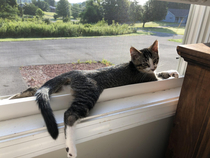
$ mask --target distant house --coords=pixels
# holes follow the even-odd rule
[[[164,20],[161,21],[168,22],[175,22],[180,23],[182,20],[182,23],[186,23],[187,21],[188,16],[189,12],[189,10],[187,9],[168,9],[167,15],[166,16]]]
[[[17,3],[20,4],[28,3],[32,3],[32,0],[17,0]],[[43,1],[45,0],[41,0],[39,1]],[[37,1],[39,0],[35,0]]]
[[[49,5],[50,11],[51,12],[55,12],[56,11],[56,7],[50,6]]]
[[[21,4],[23,3],[19,4],[19,7],[23,8],[25,5],[26,4]]]

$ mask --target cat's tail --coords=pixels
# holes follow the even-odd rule
[[[41,88],[37,91],[35,95],[36,97],[36,101],[38,105],[45,122],[45,123],[47,127],[47,129],[52,138],[55,139],[58,137],[58,133],[59,134],[57,125],[54,115],[50,106],[50,99],[49,88],[47,87],[43,87]]]
[[[48,81],[39,89],[37,91],[35,95],[36,97],[36,101],[38,105],[45,122],[47,129],[52,138],[55,139],[57,138],[59,133],[57,124],[52,110],[50,104],[50,95],[55,92],[58,92],[61,88],[62,86],[70,83],[70,81],[69,77],[63,76],[58,76]]]

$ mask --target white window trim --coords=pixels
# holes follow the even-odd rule
[[[210,42],[210,6],[206,6],[198,5],[192,4],[194,5],[191,5],[187,22],[185,29],[185,31],[182,44],[189,44],[202,43],[206,43]],[[180,58],[177,70],[182,75],[184,75],[187,67],[187,63],[183,60],[185,59]],[[208,2],[209,3],[210,5],[210,2]]]
[[[98,102],[88,118],[84,119],[81,123],[77,125],[76,138],[77,143],[80,143],[107,135],[113,133],[127,129],[147,123],[169,117],[174,115],[183,79],[183,78],[156,82],[144,83],[120,87],[108,89],[103,92]],[[46,130],[44,122],[34,101],[34,97],[20,99],[0,101],[0,157],[3,158],[22,157],[20,158],[38,156],[52,151],[64,148],[63,121],[63,113],[68,106],[71,99],[71,94],[66,90],[60,94],[53,95],[51,103],[57,121],[59,125],[60,134],[57,140],[55,141],[50,137]],[[183,41],[183,44],[206,42],[210,42],[210,8],[205,6],[191,5],[190,12]],[[182,74],[184,74],[187,64],[181,58],[177,70]]]
[[[93,110],[91,112],[90,116],[83,120],[77,125],[76,134],[76,142],[80,143],[107,135],[127,129],[169,117],[174,115],[179,96],[183,78],[172,79],[156,82],[143,83],[107,89],[102,94]],[[34,97],[18,99],[1,102],[0,107],[0,130],[0,158],[17,157],[22,157],[20,158],[37,156],[56,150],[61,149],[65,147],[63,129],[63,114],[69,103],[71,94],[67,90],[60,94],[52,95],[52,101],[51,101],[56,119],[59,126],[59,130],[60,134],[56,141],[51,138],[46,130],[44,122],[38,110]],[[58,103],[62,105],[60,110],[54,105]],[[26,116],[25,111],[31,115]]]

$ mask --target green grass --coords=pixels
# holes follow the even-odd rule
[[[102,59],[101,63],[107,66],[109,66],[113,65],[111,62],[106,60],[107,59]]]
[[[52,16],[56,13],[54,12],[45,12],[44,10],[44,14],[49,16],[54,17]]]
[[[44,14],[43,18],[48,18],[52,21],[62,21],[63,20],[62,17],[57,18],[57,20],[54,19],[54,14],[57,14],[54,12],[45,12],[44,10]],[[70,17],[73,18],[73,16]]]
[[[182,39],[169,39],[168,41],[179,42],[177,43],[182,43]]]
[[[15,41],[28,41],[43,40],[51,40],[62,39],[66,39],[71,38],[73,37],[59,37],[61,38],[57,37],[59,38],[51,37],[53,38],[0,38],[0,42]]]
[[[0,42],[16,41],[29,41],[44,40],[54,40],[65,39],[80,38],[88,38],[103,37],[112,37],[127,36],[143,35],[151,35],[154,33],[139,31],[137,31],[137,33],[126,34],[122,35],[117,35],[101,36],[88,36],[72,37],[49,37],[43,38],[45,37],[41,38],[0,38]]]
[[[62,21],[62,18],[57,18],[57,20],[54,19],[54,14],[57,14],[54,12],[44,12],[44,17],[43,15],[44,20],[46,18],[48,18],[52,21]]]
[[[179,27],[178,29],[179,24],[178,23],[174,23],[158,22],[150,22],[146,23],[144,28],[142,27],[143,25],[143,23],[137,23],[133,26],[143,30],[148,31],[160,32],[167,33],[175,34],[184,35],[185,27]]]
[[[174,23],[164,22],[159,21],[157,22],[147,22],[145,25],[145,27],[158,27],[163,26],[176,25],[178,26],[179,24],[178,23]],[[143,24],[144,23],[137,23],[133,26],[142,28]]]

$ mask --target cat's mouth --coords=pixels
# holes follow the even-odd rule
[[[144,69],[143,71],[147,73],[154,73],[155,69],[151,70],[153,69]]]

